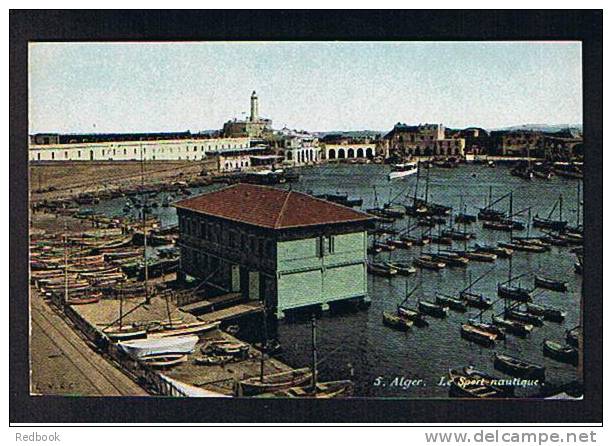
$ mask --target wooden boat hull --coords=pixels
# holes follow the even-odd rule
[[[536,379],[544,381],[545,377],[545,367],[535,364],[529,363],[525,361],[505,355],[501,355],[496,353],[494,357],[494,366],[496,369],[513,376],[529,379]]]
[[[438,318],[446,318],[448,313],[448,307],[444,307],[439,305],[432,302],[425,301],[421,301],[417,304],[419,309],[422,313]]]
[[[412,327],[413,323],[411,320],[385,312],[383,312],[382,317],[383,324],[389,327],[400,330],[405,331],[409,330]]]
[[[494,334],[483,331],[469,324],[462,324],[460,330],[461,337],[469,341],[477,343],[484,346],[489,347],[493,346],[497,338]]]
[[[554,291],[564,292],[567,291],[567,283],[565,282],[548,279],[540,277],[536,275],[534,278],[534,286]]]
[[[169,355],[153,355],[140,358],[139,362],[147,366],[155,368],[166,368],[174,366],[186,361],[186,354],[171,354]]]
[[[543,344],[543,354],[548,357],[557,361],[571,364],[577,366],[579,358],[579,353],[577,349],[571,346],[566,346],[564,347],[558,344],[551,341],[545,340]]]
[[[263,393],[274,392],[302,385],[312,380],[312,371],[308,368],[303,368],[275,374],[264,376],[264,381],[262,382],[259,376],[240,381],[238,385],[237,396],[250,396]]]

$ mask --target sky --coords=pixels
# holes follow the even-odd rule
[[[489,129],[522,124],[582,124],[581,46],[579,42],[258,42],[178,43],[31,43],[29,49],[29,132],[86,133],[219,130],[226,120],[248,116],[250,93],[257,90],[260,115],[273,120],[273,127],[313,131],[352,130],[390,130],[395,123],[440,123],[453,128],[477,126]]]

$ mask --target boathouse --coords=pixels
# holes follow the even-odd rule
[[[190,276],[227,292],[241,293],[245,299],[266,301],[269,308],[275,308],[280,318],[288,310],[315,305],[325,306],[349,300],[367,300],[367,271],[366,267],[367,229],[374,219],[367,214],[298,192],[248,184],[238,184],[174,203],[179,217],[179,244],[181,252],[180,274]]]

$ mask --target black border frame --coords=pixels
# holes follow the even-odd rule
[[[243,423],[408,423],[603,423],[602,315],[603,271],[602,227],[603,118],[603,10],[423,10],[299,11],[223,10],[207,11],[35,10],[11,10],[10,15],[10,123],[9,146],[10,186],[9,202],[10,320],[10,396],[9,423]],[[498,401],[367,399],[328,401],[307,401],[236,399],[108,398],[29,396],[28,307],[28,90],[28,41],[112,41],[167,40],[193,41],[198,40],[439,40],[577,40],[582,41],[584,136],[587,142],[584,189],[586,267],[584,273],[584,319],[590,321],[584,328],[585,347],[584,364],[585,398],[580,401]]]

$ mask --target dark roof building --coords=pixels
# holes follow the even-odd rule
[[[331,306],[348,301],[360,302],[367,298],[367,230],[373,219],[370,215],[298,192],[251,184],[238,184],[175,203],[179,221],[179,246],[181,251],[180,274],[194,277],[216,289],[241,294],[245,300],[265,301],[268,308],[275,308],[278,315],[305,306]]]
[[[371,215],[361,212],[299,192],[284,190],[271,187],[240,183],[229,187],[192,198],[185,199],[175,203],[176,208],[187,209],[199,213],[270,229],[284,229],[317,225],[324,225],[351,222],[362,222],[374,220]]]

